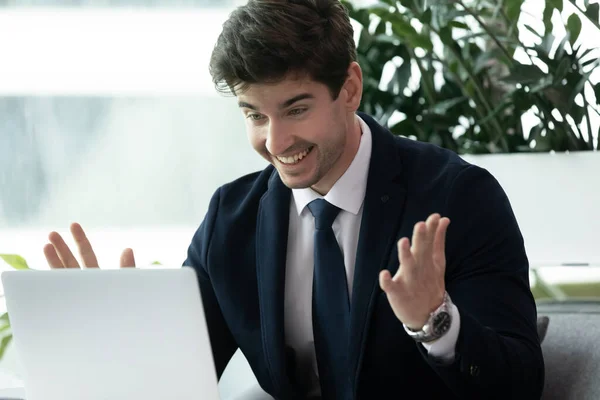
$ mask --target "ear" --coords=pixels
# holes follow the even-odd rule
[[[348,111],[353,113],[357,111],[360,105],[361,99],[362,98],[363,84],[362,70],[357,62],[352,62],[348,69],[347,77],[342,90],[345,90],[345,105]]]

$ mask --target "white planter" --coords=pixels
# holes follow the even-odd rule
[[[529,259],[532,265],[544,265],[562,263],[600,263],[600,152],[578,152],[566,154],[515,154],[464,156],[465,160],[489,170],[498,180],[505,190],[510,200],[524,236]]]

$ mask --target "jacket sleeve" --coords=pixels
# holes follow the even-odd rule
[[[460,399],[540,399],[544,383],[544,363],[536,327],[536,306],[529,285],[529,265],[522,236],[507,196],[495,178],[484,169],[474,166],[468,166],[459,173],[454,180],[446,205],[445,215],[451,219],[446,238],[446,289],[459,310],[461,322],[454,361],[448,364],[429,356],[424,348],[420,345],[421,352],[429,364]]]
[[[215,192],[211,199],[206,216],[196,232],[188,249],[187,258],[182,265],[194,268],[198,277],[199,284],[212,350],[217,376],[219,380],[228,363],[238,347],[225,321],[211,282],[207,263],[213,229],[218,211],[220,198],[220,189]]]

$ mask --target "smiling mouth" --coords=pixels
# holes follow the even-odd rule
[[[307,149],[292,156],[288,157],[282,157],[276,156],[276,159],[281,163],[285,165],[294,165],[300,163],[302,159],[303,159],[311,152],[314,147],[315,146],[312,146]]]

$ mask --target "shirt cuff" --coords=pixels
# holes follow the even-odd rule
[[[450,329],[446,333],[445,335],[430,343],[422,343],[429,355],[435,358],[439,358],[446,362],[451,363],[455,357],[455,351],[460,329],[460,314],[456,305],[452,304],[451,311],[452,321]]]

